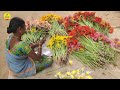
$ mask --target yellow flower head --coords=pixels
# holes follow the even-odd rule
[[[89,75],[91,73],[88,71],[87,70],[86,75]]]
[[[80,69],[83,71],[84,71],[85,68]]]
[[[81,79],[80,75],[77,79]]]
[[[85,73],[79,73],[80,71],[78,68],[77,70],[73,70],[70,72],[66,72],[66,73],[62,75],[61,72],[59,72],[54,76],[60,79],[93,79],[92,76],[89,75],[90,72],[88,71]],[[82,69],[84,69],[83,67]]]
[[[48,14],[43,16],[39,19],[42,21],[46,21],[51,22],[53,20],[57,20],[57,21],[62,19],[62,17],[58,15],[54,14]]]
[[[76,71],[79,75],[80,71],[78,68]]]
[[[34,27],[30,30],[32,33],[36,32],[36,28]]]
[[[69,75],[67,76],[71,75],[70,72],[66,72],[66,75]]]
[[[55,75],[60,76],[62,75],[61,72],[59,72]]]
[[[78,72],[75,70],[74,69],[71,73],[73,74],[71,75],[74,75]]]
[[[81,75],[80,78],[81,79],[85,79],[85,76]]]
[[[76,78],[72,75],[69,76],[73,79],[74,79]]]
[[[69,60],[69,64],[72,65],[73,65],[73,61],[71,60]]]
[[[86,78],[89,79],[94,79],[89,75],[87,75]]]
[[[52,49],[53,47],[53,45],[57,45],[58,48],[62,46],[61,45],[65,45],[66,47],[67,43],[66,39],[71,37],[69,36],[65,36],[53,35],[49,42],[48,41],[48,45],[47,46]],[[62,44],[60,44],[60,43],[61,43]]]

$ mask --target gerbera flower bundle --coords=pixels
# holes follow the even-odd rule
[[[48,21],[51,25],[54,21],[58,21],[62,20],[62,17],[58,15],[54,14],[46,14],[48,15],[44,15],[39,19],[42,21]]]
[[[110,46],[111,44],[111,42],[108,37],[100,33],[95,30],[93,29],[95,28],[91,28],[88,26],[83,26],[77,25],[79,26],[73,27],[75,28],[67,33],[71,36],[72,36],[72,40],[71,38],[69,42],[68,40],[68,43],[69,47],[68,45],[69,50],[72,50],[72,56],[73,56],[79,60],[83,63],[88,65],[89,66],[93,68],[98,67],[102,67],[107,63],[113,63],[115,59],[115,57],[114,59],[116,53],[115,52]],[[74,48],[78,47],[77,48],[77,49]],[[71,48],[70,46],[71,44]]]
[[[50,39],[47,46],[52,50],[53,55],[53,59],[56,60],[66,59],[67,53],[67,39],[72,37],[70,36],[64,36],[54,35],[54,37],[53,35],[51,39],[50,37]]]
[[[55,34],[56,35],[64,35],[62,36],[67,35],[67,31],[66,33],[64,26],[60,23],[62,23],[62,17],[58,15],[54,14],[48,14],[46,15],[45,15],[41,17],[41,21],[48,21],[51,25],[51,29],[49,31],[49,35],[52,36]]]
[[[63,21],[64,23],[65,28],[66,26],[67,31],[71,30],[71,26],[80,25],[84,26],[88,26],[92,28],[93,28],[99,32],[104,33],[102,34],[108,35],[108,33],[113,33],[113,28],[110,26],[111,25],[103,20],[102,19],[102,18],[95,16],[95,12],[85,12],[81,13],[83,12],[78,12],[76,13],[72,16],[65,17]]]

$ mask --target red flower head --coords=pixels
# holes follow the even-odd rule
[[[78,40],[76,39],[75,40],[74,38],[73,43],[75,46],[78,42]]]
[[[99,23],[102,21],[102,18],[99,17],[95,17],[93,21]]]
[[[83,16],[89,16],[89,12],[85,12],[81,14],[85,15]]]
[[[69,31],[69,36],[76,36],[77,34],[77,32],[75,28],[74,31],[73,29],[70,33]]]
[[[89,26],[82,26],[79,30],[80,35],[85,35],[89,34],[90,30]]]
[[[90,17],[94,17],[95,16],[95,12],[86,12],[82,13],[82,14],[84,18],[85,19],[90,20]]]
[[[70,52],[73,52],[71,51],[79,49],[80,45],[79,47],[78,40],[74,38],[70,38],[72,39],[67,39],[67,45]]]
[[[90,33],[93,34],[96,32],[94,28],[90,28]]]
[[[76,25],[75,29],[79,32],[81,30],[81,26],[80,25]]]
[[[77,16],[79,16],[83,13],[79,11],[77,14],[79,15]]]
[[[86,21],[87,17],[88,15],[89,17],[89,12],[85,12],[81,14],[83,15],[81,16],[83,16]]]
[[[79,27],[77,26],[81,26],[80,25],[76,23],[74,26],[74,28]]]
[[[77,14],[79,13],[75,13],[73,16],[73,19],[76,21],[81,17]]]
[[[72,21],[72,17],[70,16],[66,17],[64,19],[64,25],[67,30],[70,26],[74,26],[76,24]]]
[[[90,15],[91,16],[95,16],[95,12],[91,12]]]
[[[114,29],[111,27],[110,26],[109,33],[113,33]]]
[[[111,27],[109,23],[105,22],[105,27],[111,28],[109,27]]]

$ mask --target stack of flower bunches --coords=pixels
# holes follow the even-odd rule
[[[62,19],[62,17],[58,15],[52,14],[47,14],[49,15],[45,15],[41,17],[41,21],[47,21],[51,24],[51,28],[48,33],[50,37],[50,39],[48,43],[48,47],[52,50],[53,55],[53,59],[56,60],[61,60],[66,59],[67,53],[67,40],[66,42],[67,38],[70,38],[67,33],[65,29],[63,24],[60,23],[60,22]]]
[[[67,41],[65,41],[69,38],[71,38],[71,36],[63,36],[56,35],[52,36],[52,37],[49,42],[47,46],[52,50],[53,55],[53,59],[56,60],[62,60],[66,58],[67,52]]]
[[[64,27],[60,22],[62,19],[62,17],[58,15],[54,14],[48,14],[46,15],[45,15],[41,17],[41,21],[48,21],[51,25],[51,29],[49,31],[49,35],[52,36],[55,34],[56,35],[63,35],[63,36],[67,35],[67,33],[64,28]]]
[[[108,33],[113,33],[113,28],[110,26],[111,25],[103,20],[102,19],[102,18],[95,16],[95,12],[79,12],[75,13],[73,16],[65,17],[64,21],[65,19],[64,23],[65,21],[65,28],[66,26],[69,31],[71,27],[72,24],[74,26],[78,24],[82,26],[88,26],[92,28],[93,28],[99,32],[104,33],[102,34],[108,35]]]
[[[104,67],[102,66],[108,63],[113,63],[115,59],[114,58],[116,53],[110,46],[111,42],[108,38],[108,37],[104,35],[99,33],[95,30],[93,29],[95,28],[91,28],[88,26],[87,26],[76,25],[72,27],[74,28],[69,31],[67,31],[70,37],[71,35],[72,37],[72,39],[69,39],[68,42],[68,46],[69,50],[73,56],[85,64],[86,64],[91,67],[93,68],[100,67]],[[73,42],[72,40],[73,38]],[[75,48],[77,49],[74,49]]]

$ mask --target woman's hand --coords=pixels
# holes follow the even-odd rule
[[[46,40],[47,39],[43,39],[39,42],[42,44],[44,44]]]
[[[46,40],[46,36],[47,38],[46,34],[41,41],[38,43],[44,44]]]
[[[30,47],[33,49],[39,46],[39,43],[35,43],[37,44],[30,44]]]

